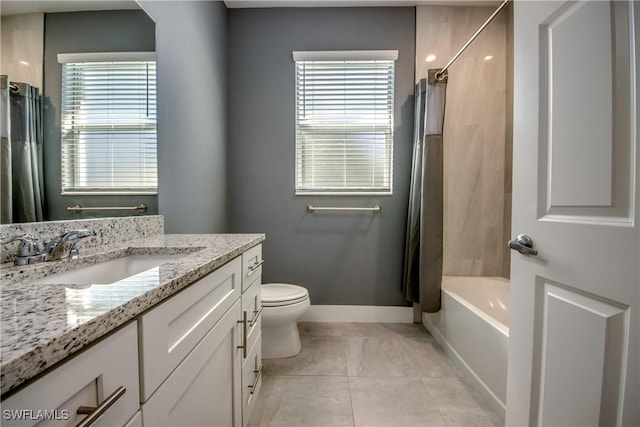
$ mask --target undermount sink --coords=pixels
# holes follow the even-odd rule
[[[70,284],[75,285],[98,284],[108,284],[113,283],[143,272],[163,264],[180,259],[190,254],[180,253],[182,254],[144,255],[131,255],[100,263],[78,268],[73,270],[53,274],[34,281],[35,284]]]

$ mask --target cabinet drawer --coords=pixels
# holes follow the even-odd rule
[[[55,421],[43,422],[39,425],[74,426],[88,416],[76,414],[79,406],[96,407],[121,387],[126,390],[93,425],[98,426],[123,426],[128,422],[139,408],[137,337],[136,322],[132,323],[80,354],[72,358],[21,391],[2,402],[2,426],[30,426],[40,422],[42,418],[36,419],[39,414]]]
[[[247,290],[262,273],[262,265],[263,261],[262,254],[262,245],[258,245],[249,249],[242,256],[242,272],[243,276],[242,281],[242,291]]]
[[[254,344],[249,353],[249,355],[243,366],[242,375],[242,382],[243,422],[243,426],[247,426],[248,421],[254,408],[262,382],[262,370],[261,347],[261,333],[259,330]]]
[[[193,284],[141,317],[140,322],[141,348],[141,380],[142,402],[146,402],[153,393],[168,376],[226,312],[240,298],[242,260],[238,257]]]
[[[259,280],[256,280],[242,295],[242,310],[247,312],[248,325],[247,326],[247,345],[249,350],[252,347],[258,334],[261,329],[262,309],[260,290],[261,290],[261,284]]]
[[[241,427],[242,393],[239,386],[241,379],[241,352],[238,348],[238,322],[241,317],[241,305],[239,300],[196,346],[146,403],[142,405],[144,425],[157,427],[162,426],[170,427],[175,426],[208,426]]]

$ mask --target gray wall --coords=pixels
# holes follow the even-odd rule
[[[227,128],[227,87],[226,83],[227,45],[227,11],[223,3],[218,1],[160,1],[144,0],[139,2],[156,22],[156,45],[158,73],[158,91],[159,213],[165,216],[165,233],[209,233],[226,231],[227,168],[226,164]]]
[[[47,219],[51,220],[88,218],[99,216],[115,216],[136,215],[131,211],[86,212],[78,213],[66,212],[66,207],[78,203],[83,206],[109,206],[136,205],[144,202],[148,207],[146,214],[158,213],[157,196],[109,196],[105,195],[77,196],[61,196],[61,135],[60,131],[61,119],[61,65],[57,60],[57,53],[132,51],[155,51],[155,35],[154,22],[141,10],[121,11],[80,12],[45,14],[43,95],[44,103],[43,128],[44,140],[44,166]]]
[[[309,290],[312,304],[406,305],[401,292],[401,283],[413,130],[413,97],[415,38],[415,8],[286,8],[282,9],[229,9],[229,203],[231,232],[265,232],[267,237],[263,247],[265,262],[263,273],[264,282],[285,282],[302,284]],[[295,149],[294,120],[294,64],[291,51],[298,50],[400,50],[396,66],[395,101],[394,175],[393,196],[294,196]],[[382,214],[360,213],[307,213],[306,206],[311,203],[321,206],[369,206],[379,202],[383,209]]]

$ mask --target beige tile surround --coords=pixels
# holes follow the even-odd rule
[[[1,49],[0,74],[8,75],[11,81],[27,83],[42,89],[43,77],[44,20],[44,13],[31,13],[18,15],[4,16],[1,20]]]
[[[449,69],[444,132],[444,257],[443,274],[448,275],[509,276],[509,256],[505,239],[510,233],[511,126],[508,84],[513,75],[508,75],[508,33],[509,11],[505,10],[495,19]],[[426,75],[427,68],[441,68],[495,9],[487,7],[417,6],[416,47],[416,80]],[[435,61],[427,63],[424,58],[432,54],[437,56]]]
[[[447,358],[437,343],[421,324],[341,323],[299,322],[303,350],[293,358],[263,360],[264,368],[263,383],[255,410],[249,421],[249,427],[293,427],[326,426],[389,427],[412,426],[492,426],[503,425],[502,421],[481,398],[463,375]]]

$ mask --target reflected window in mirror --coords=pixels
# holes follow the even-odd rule
[[[61,161],[62,194],[157,194],[157,127],[156,104],[156,71],[155,52],[110,52],[106,53],[86,53],[58,54],[58,60],[62,65],[62,100]]]

